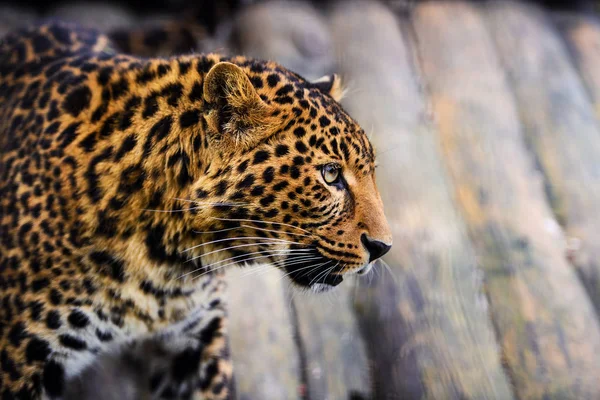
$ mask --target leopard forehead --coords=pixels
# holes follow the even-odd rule
[[[309,82],[293,72],[273,63],[254,61],[246,61],[251,66],[246,70],[252,84],[257,90],[262,100],[275,106],[272,114],[280,118],[282,122],[281,127],[267,144],[281,146],[274,153],[284,153],[286,149],[294,149],[310,163],[315,157],[326,158],[344,164],[359,173],[367,175],[373,172],[374,164],[374,151],[364,132],[357,122],[353,120],[336,100],[332,97],[332,93],[325,92],[322,85]],[[334,91],[336,88],[326,86],[326,90]],[[255,151],[265,151],[264,145]],[[337,83],[329,82],[331,86]]]

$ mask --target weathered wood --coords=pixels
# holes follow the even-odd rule
[[[513,93],[507,83],[483,17],[475,8],[464,3],[451,2],[437,3],[419,5],[412,18],[418,40],[422,70],[427,79],[438,129],[439,139],[447,164],[455,183],[456,197],[461,207],[484,270],[490,309],[502,347],[504,359],[517,395],[520,399],[595,399],[600,397],[598,381],[600,374],[600,329],[591,303],[577,277],[565,259],[565,238],[546,201],[541,176],[526,148]],[[502,18],[498,24],[507,32],[516,28]],[[531,42],[526,51],[542,47],[544,43]],[[535,113],[536,103],[520,104]]]
[[[361,338],[356,319],[352,311],[352,281],[348,279],[332,294],[318,295],[310,293],[290,293],[297,315],[297,330],[301,345],[306,386],[307,399],[319,400],[351,399],[353,395],[363,399],[371,399],[370,371],[364,343]]]
[[[293,1],[287,2],[277,1],[260,2],[244,8],[236,18],[234,32],[234,51],[241,52],[248,56],[277,61],[283,64],[288,68],[308,79],[317,79],[324,75],[333,72],[334,60],[332,56],[332,45],[328,28],[323,18],[313,6],[307,2]]]
[[[564,35],[564,39],[572,57],[572,61],[576,67],[590,97],[594,108],[596,117],[600,120],[600,19],[594,15],[570,14],[561,13],[554,16],[554,20],[558,27]]]
[[[445,172],[440,162],[438,149],[431,131],[418,81],[412,71],[411,54],[394,16],[378,3],[355,3],[343,2],[334,10],[331,22],[341,73],[349,84],[349,95],[343,102],[345,107],[369,133],[378,151],[378,183],[394,235],[394,245],[386,260],[393,270],[394,278],[380,264],[369,285],[368,276],[356,291],[355,308],[371,359],[375,399],[512,399],[511,391],[500,362],[499,353],[490,321],[473,250],[467,237],[466,231],[452,202]]]
[[[281,282],[281,273],[272,267],[266,266],[269,270],[259,267],[253,267],[256,271],[251,273],[246,269],[233,269],[228,271],[230,311],[229,327],[231,348],[234,365],[234,379],[236,398],[242,400],[266,400],[299,399],[302,390],[300,358],[295,341],[293,323],[290,313],[289,302],[286,297]]]
[[[565,59],[566,53],[554,32],[548,32],[547,25],[535,25],[535,35],[554,46],[544,53],[546,62],[552,62],[553,78],[550,84],[545,83],[536,94],[549,99],[540,114],[546,117],[530,129],[532,138],[539,136],[538,131],[544,130],[543,140],[534,140],[533,148],[544,165],[561,169],[561,175],[546,174],[555,195],[563,207],[566,231],[571,237],[570,259],[577,268],[596,307],[597,313],[600,313],[600,129],[600,24],[600,20],[591,16],[571,15],[558,19],[569,53],[585,87],[572,83],[578,79]],[[531,78],[539,81],[546,81],[550,71],[544,69]],[[557,123],[548,124],[543,122],[556,119],[549,116],[561,109]],[[558,93],[570,99],[566,104],[558,98]]]

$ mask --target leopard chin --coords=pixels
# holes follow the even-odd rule
[[[281,267],[292,282],[301,287],[308,288],[317,293],[325,292],[332,289],[343,281],[343,277],[341,273],[342,268],[338,265],[341,264],[336,260],[325,257],[320,254],[316,250],[310,255],[313,257],[306,257],[307,261],[302,262],[298,262],[291,258]]]

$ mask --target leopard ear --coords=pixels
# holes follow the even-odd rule
[[[320,78],[315,81],[311,82],[311,86],[318,88],[322,92],[330,95],[333,99],[337,101],[341,101],[345,94],[345,91],[342,85],[342,81],[339,75],[335,74],[327,75]]]
[[[205,78],[203,86],[203,95],[207,105],[206,121],[210,132],[215,140],[227,144],[241,145],[246,148],[250,147],[265,137],[273,128],[274,122],[271,107],[262,100],[247,76],[241,68],[229,62],[219,62],[210,69]]]

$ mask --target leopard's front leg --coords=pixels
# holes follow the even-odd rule
[[[209,303],[198,307],[183,320],[160,331],[139,337],[125,339],[98,355],[91,365],[67,382],[67,390],[64,399],[140,399],[190,399],[200,393],[203,399],[226,399],[227,387],[231,371],[224,333],[225,325],[225,307],[219,299]]]
[[[225,400],[231,398],[232,367],[227,332],[227,316],[224,314],[222,318],[212,320],[210,329],[205,329],[200,339],[203,345],[203,350],[201,366],[199,373],[200,378],[194,394],[194,400]]]

